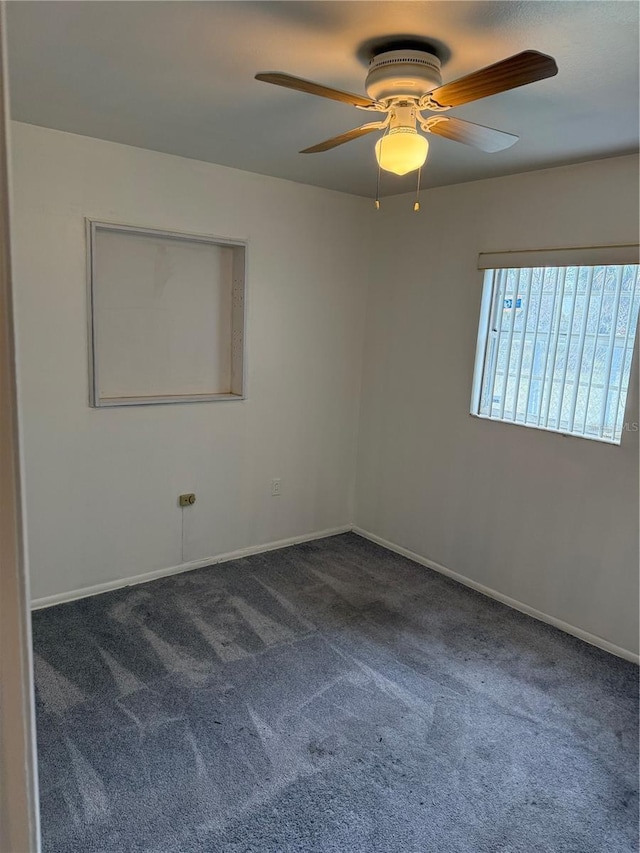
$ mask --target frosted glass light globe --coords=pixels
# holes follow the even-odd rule
[[[375,152],[378,163],[382,169],[400,175],[404,175],[421,167],[426,162],[429,146],[427,139],[418,133],[415,128],[401,126],[392,129],[376,143]]]

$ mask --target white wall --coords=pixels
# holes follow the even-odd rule
[[[28,530],[32,591],[36,599],[165,568],[254,545],[347,525],[352,521],[355,448],[364,322],[364,262],[370,219],[363,199],[167,155],[16,123],[12,128],[14,213],[12,222]],[[248,240],[248,400],[97,410],[88,407],[84,217]],[[197,505],[185,510],[184,551],[177,495],[186,491],[197,492]],[[282,496],[271,498],[270,479],[282,477]]]
[[[625,431],[621,448],[473,418],[468,414],[482,280],[475,268],[480,251],[631,242],[639,239],[637,159],[627,157],[437,189],[423,193],[421,214],[414,214],[408,195],[385,200],[378,214],[362,199],[194,161],[21,124],[13,124],[14,253],[32,590],[36,600],[264,543],[341,527],[350,523],[559,620],[635,653],[638,648],[638,432]],[[84,217],[248,239],[248,401],[97,410],[88,407]],[[195,490],[198,504],[184,511],[184,544],[177,494]],[[626,420],[638,422],[637,363]],[[270,478],[283,477],[282,497],[270,497]],[[353,503],[356,455],[358,469],[356,507]]]
[[[356,524],[362,528],[535,609],[632,652],[638,651],[638,432],[625,432],[620,447],[470,417],[469,408],[483,273],[475,271],[479,251],[638,242],[638,160],[626,157],[437,189],[423,193],[421,214],[414,214],[409,196],[384,200],[376,223],[373,279],[369,295],[359,447]],[[638,422],[637,352],[626,420]]]

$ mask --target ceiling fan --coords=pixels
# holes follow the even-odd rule
[[[370,122],[302,150],[304,154],[323,152],[372,132],[384,131],[374,147],[379,168],[401,175],[421,168],[428,155],[428,140],[416,129],[472,146],[486,152],[494,152],[508,148],[518,140],[518,136],[443,114],[452,108],[553,76],[558,72],[554,58],[533,50],[524,51],[449,83],[442,84],[440,59],[434,50],[422,42],[404,40],[400,42],[389,41],[377,50],[370,62],[365,84],[366,96],[342,91],[283,73],[260,73],[255,76],[258,80],[345,103],[381,116],[379,120]]]

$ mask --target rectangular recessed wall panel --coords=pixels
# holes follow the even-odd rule
[[[91,222],[88,229],[92,404],[96,406],[203,401],[243,397],[244,373],[244,246],[211,238]]]

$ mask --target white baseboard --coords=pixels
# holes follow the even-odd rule
[[[328,537],[352,531],[352,524],[337,527],[252,546],[221,554],[129,577],[123,578],[32,600],[31,609],[36,610],[126,587],[144,583],[160,578],[220,563],[287,547],[293,545]]]
[[[30,608],[35,610],[83,598],[212,565],[336,535],[350,531],[382,547],[438,572],[514,609],[552,626],[617,656],[636,663],[640,663],[640,655],[618,646],[605,639],[569,624],[464,576],[438,563],[354,525],[348,524],[337,527],[252,546],[178,565],[49,596],[33,600]]]
[[[571,625],[557,618],[544,613],[486,586],[466,577],[438,563],[356,526],[351,529],[356,534],[417,563],[432,569],[458,582],[529,616],[553,626],[590,644],[622,658],[636,663],[640,663],[639,655],[616,645],[603,638]]]

